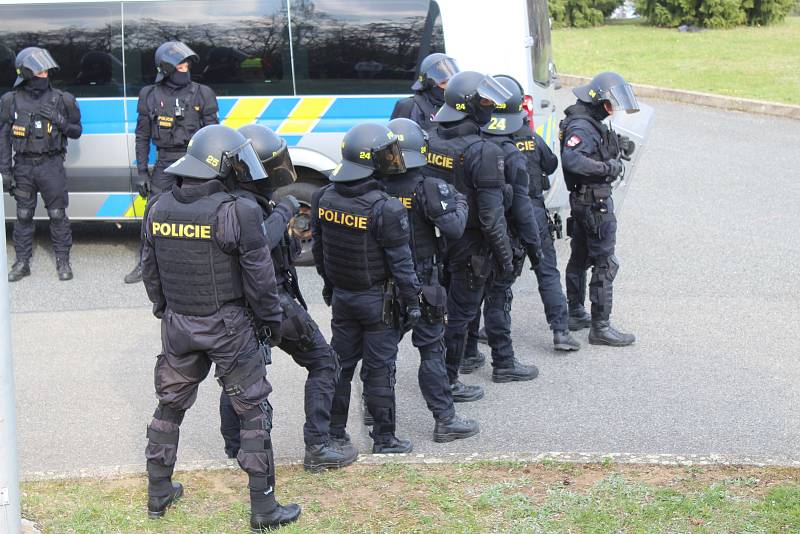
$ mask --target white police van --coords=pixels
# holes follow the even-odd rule
[[[145,202],[131,189],[136,170],[134,139],[137,95],[141,87],[154,81],[154,51],[164,40],[183,40],[201,59],[192,69],[193,80],[209,85],[218,94],[221,122],[234,128],[254,121],[270,127],[287,140],[299,179],[280,192],[297,196],[305,206],[291,224],[307,252],[311,241],[308,207],[312,192],[327,181],[323,172],[337,165],[342,135],[356,123],[387,121],[397,100],[409,94],[419,61],[429,53],[444,51],[456,59],[461,69],[514,76],[526,86],[537,131],[553,146],[558,141],[550,26],[546,0],[506,0],[491,3],[477,0],[236,0],[0,1],[0,93],[10,89],[15,78],[14,63],[15,53],[28,45],[47,48],[62,68],[51,77],[55,86],[76,95],[82,112],[83,137],[69,143],[66,164],[70,194],[69,218],[76,220],[130,221],[141,217]],[[546,201],[551,209],[567,208],[566,191],[559,173]],[[6,216],[12,219],[15,212],[13,200],[5,194]],[[47,218],[41,202],[35,217]]]

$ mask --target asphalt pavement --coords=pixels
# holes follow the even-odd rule
[[[656,114],[652,135],[620,215],[617,255],[622,265],[616,281],[613,323],[638,335],[636,345],[622,349],[588,346],[585,330],[578,335],[584,346],[579,353],[554,353],[532,272],[527,271],[515,287],[513,334],[519,359],[539,366],[540,377],[528,383],[493,384],[487,367],[463,379],[486,389],[484,400],[456,406],[461,414],[478,419],[483,432],[475,438],[443,445],[432,442],[433,421],[418,390],[416,375],[418,357],[406,339],[401,346],[398,373],[398,434],[413,440],[416,451],[427,453],[572,452],[655,454],[715,454],[800,459],[800,353],[796,342],[800,229],[798,222],[800,140],[797,121],[652,101]],[[45,225],[38,228],[32,276],[11,286],[12,336],[16,373],[20,459],[23,476],[144,464],[145,428],[155,406],[151,371],[160,346],[158,321],[153,317],[142,285],[124,285],[121,278],[133,267],[137,244],[136,230],[107,224],[75,225],[74,281],[58,283]],[[271,398],[275,411],[273,440],[278,458],[297,460],[302,457],[302,396],[304,371],[278,350],[268,375],[276,390]],[[224,459],[217,412],[218,385],[209,377],[182,428],[179,463]],[[312,313],[328,335],[330,312],[320,298],[321,282],[312,268],[301,268],[299,277]],[[348,429],[363,452],[372,445],[360,420],[360,403],[354,402]],[[568,257],[568,243],[559,244],[561,271]],[[559,96],[562,106],[570,100],[566,90]]]

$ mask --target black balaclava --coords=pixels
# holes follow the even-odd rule
[[[189,71],[185,72],[175,71],[168,76],[167,82],[168,84],[174,87],[183,87],[189,84],[191,80],[190,73]]]
[[[437,106],[441,107],[444,103],[444,89],[443,89],[437,85],[432,86],[428,92],[430,96],[432,103]]]
[[[34,76],[34,77],[26,81],[25,86],[30,92],[41,94],[49,88],[49,78]]]

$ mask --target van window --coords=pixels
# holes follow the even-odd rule
[[[51,73],[53,86],[71,92],[77,97],[114,97],[123,95],[123,74],[121,52],[121,30],[120,3],[97,3],[53,5],[27,5],[20,3],[0,6],[0,93],[12,88],[16,76],[14,64],[16,54],[26,47],[35,46],[47,49],[59,65],[61,70]]]
[[[435,2],[424,0],[298,0],[292,2],[291,15],[296,88],[298,94],[387,94],[408,93],[415,76],[429,9],[438,8]],[[443,51],[443,37],[440,17],[436,17],[427,40],[430,44],[427,53]]]
[[[285,0],[204,0],[192,2],[159,1],[155,2],[128,2],[124,4],[124,20],[128,95],[136,95],[142,86],[153,83],[156,73],[154,59],[154,52],[161,43],[172,40],[182,41],[199,55],[199,63],[192,66],[192,80],[211,86],[218,96],[233,95],[292,95],[292,87],[286,6]]]

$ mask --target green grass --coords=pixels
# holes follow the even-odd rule
[[[655,28],[638,23],[618,23],[590,29],[565,29],[553,31],[554,60],[560,72],[579,75],[591,76],[604,70],[614,70],[636,83],[793,104],[800,104],[800,17],[789,17],[782,23],[762,28],[744,27],[727,30],[711,30],[695,33],[681,33],[674,29]]]
[[[485,462],[468,465],[408,465],[354,466],[340,472],[311,475],[296,467],[279,469],[278,498],[303,504],[304,512],[300,522],[281,532],[440,532],[601,533],[612,532],[639,533],[796,532],[800,523],[800,470],[769,468],[690,468],[651,466],[498,463]],[[146,481],[142,476],[113,480],[50,481],[26,483],[23,488],[23,516],[35,521],[46,533],[223,533],[247,532],[248,520],[246,477],[237,471],[179,473],[187,495],[158,522],[145,519]]]

